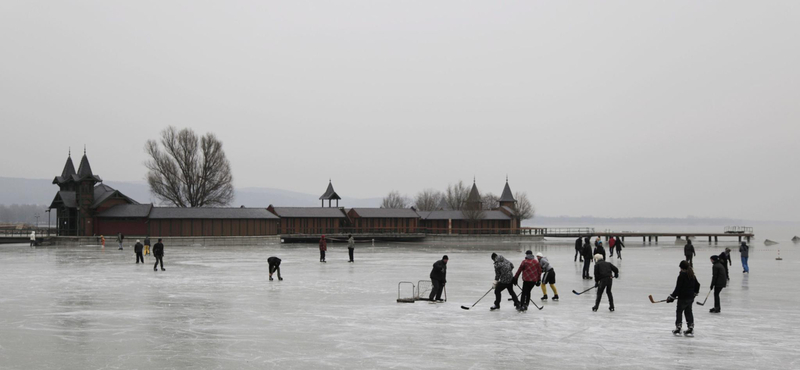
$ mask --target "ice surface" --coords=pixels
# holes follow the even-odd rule
[[[355,263],[349,265],[344,244],[330,245],[326,264],[319,263],[316,245],[275,245],[255,247],[172,247],[166,243],[165,272],[153,272],[151,256],[146,265],[136,265],[132,249],[87,247],[35,248],[19,245],[0,246],[0,369],[188,369],[450,368],[653,369],[745,368],[760,369],[800,369],[800,297],[797,293],[798,253],[795,247],[781,249],[782,261],[775,261],[777,248],[753,245],[750,261],[751,275],[742,275],[736,243],[709,244],[696,240],[698,252],[695,263],[703,298],[710,285],[711,266],[707,257],[729,246],[734,250],[730,286],[722,292],[722,315],[709,314],[713,296],[704,307],[695,305],[696,333],[694,338],[672,336],[675,304],[650,304],[648,296],[663,299],[673,290],[683,245],[645,246],[630,240],[621,260],[612,259],[622,272],[613,285],[617,312],[608,312],[605,298],[598,313],[591,313],[595,291],[577,297],[570,292],[590,287],[592,283],[581,280],[579,263],[573,262],[572,241],[520,245],[511,243],[488,245],[379,244],[375,247],[357,245]],[[545,253],[556,270],[561,302],[547,302],[543,311],[516,312],[505,296],[500,311],[489,312],[493,293],[468,312],[459,306],[472,304],[490,288],[493,275],[490,252],[498,252],[518,265],[526,248]],[[396,303],[398,281],[427,279],[432,264],[444,254],[449,254],[447,304]],[[281,257],[284,281],[268,281],[266,258],[273,255]],[[536,287],[532,294],[537,303],[542,291]]]

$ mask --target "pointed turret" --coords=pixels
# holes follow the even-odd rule
[[[71,158],[71,153],[69,153],[68,158],[65,164],[61,175],[54,177],[53,184],[62,184],[73,179],[73,177],[76,173],[73,162]]]
[[[81,160],[77,173],[80,178],[90,177],[94,175],[93,174],[86,154],[86,150],[84,150],[84,154]]]
[[[470,209],[482,209],[482,201],[481,196],[476,185],[475,180],[474,180],[472,188],[467,198],[465,208]]]
[[[501,197],[498,199],[500,207],[506,206],[513,209],[515,206],[517,201],[515,199],[508,183],[508,178],[506,178],[506,182]]]
[[[332,185],[332,182],[329,178],[329,184],[327,188],[325,193],[319,198],[322,202],[322,206],[324,207],[324,200],[328,200],[329,202],[329,207],[331,207],[331,200],[336,200],[336,204],[338,208],[338,202],[341,198],[340,197],[335,191]]]

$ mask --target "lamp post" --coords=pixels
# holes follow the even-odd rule
[[[39,217],[41,217],[37,214],[39,213],[35,214],[36,224],[36,229],[40,228],[39,227]]]
[[[49,237],[50,229],[50,216],[51,208],[50,210],[49,208],[44,211],[48,213],[48,225],[47,234]]]

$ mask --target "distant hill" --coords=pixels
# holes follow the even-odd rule
[[[58,188],[52,184],[52,180],[40,179],[29,179],[0,177],[0,204],[4,205],[19,204],[30,204],[49,205],[53,199]],[[235,190],[235,199],[231,205],[236,206],[243,205],[249,207],[266,207],[271,204],[277,206],[320,206],[319,195],[308,194],[278,189],[249,187]],[[150,194],[148,185],[144,182],[128,182],[106,181],[104,183],[120,191],[124,194],[141,203],[154,203],[155,199]],[[381,202],[381,198],[370,198],[364,199],[343,197],[339,204],[344,207],[378,207]]]

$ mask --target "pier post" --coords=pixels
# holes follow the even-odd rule
[[[752,237],[748,236],[746,238],[747,243],[750,243],[751,238]]]
[[[681,236],[676,236],[676,242],[679,242],[681,238],[679,237]]]
[[[658,244],[658,236],[655,236],[655,243]]]
[[[714,242],[717,243],[718,241],[718,236],[714,236]]]
[[[648,236],[648,242],[651,243],[652,243],[652,236]]]
[[[605,236],[605,241],[608,242],[609,240],[609,236]]]
[[[741,244],[742,239],[741,235],[740,237],[739,235],[738,240]]]
[[[712,241],[712,236],[709,236],[708,238],[708,242],[711,243]]]
[[[646,238],[647,237],[643,236],[643,244],[646,243]]]

